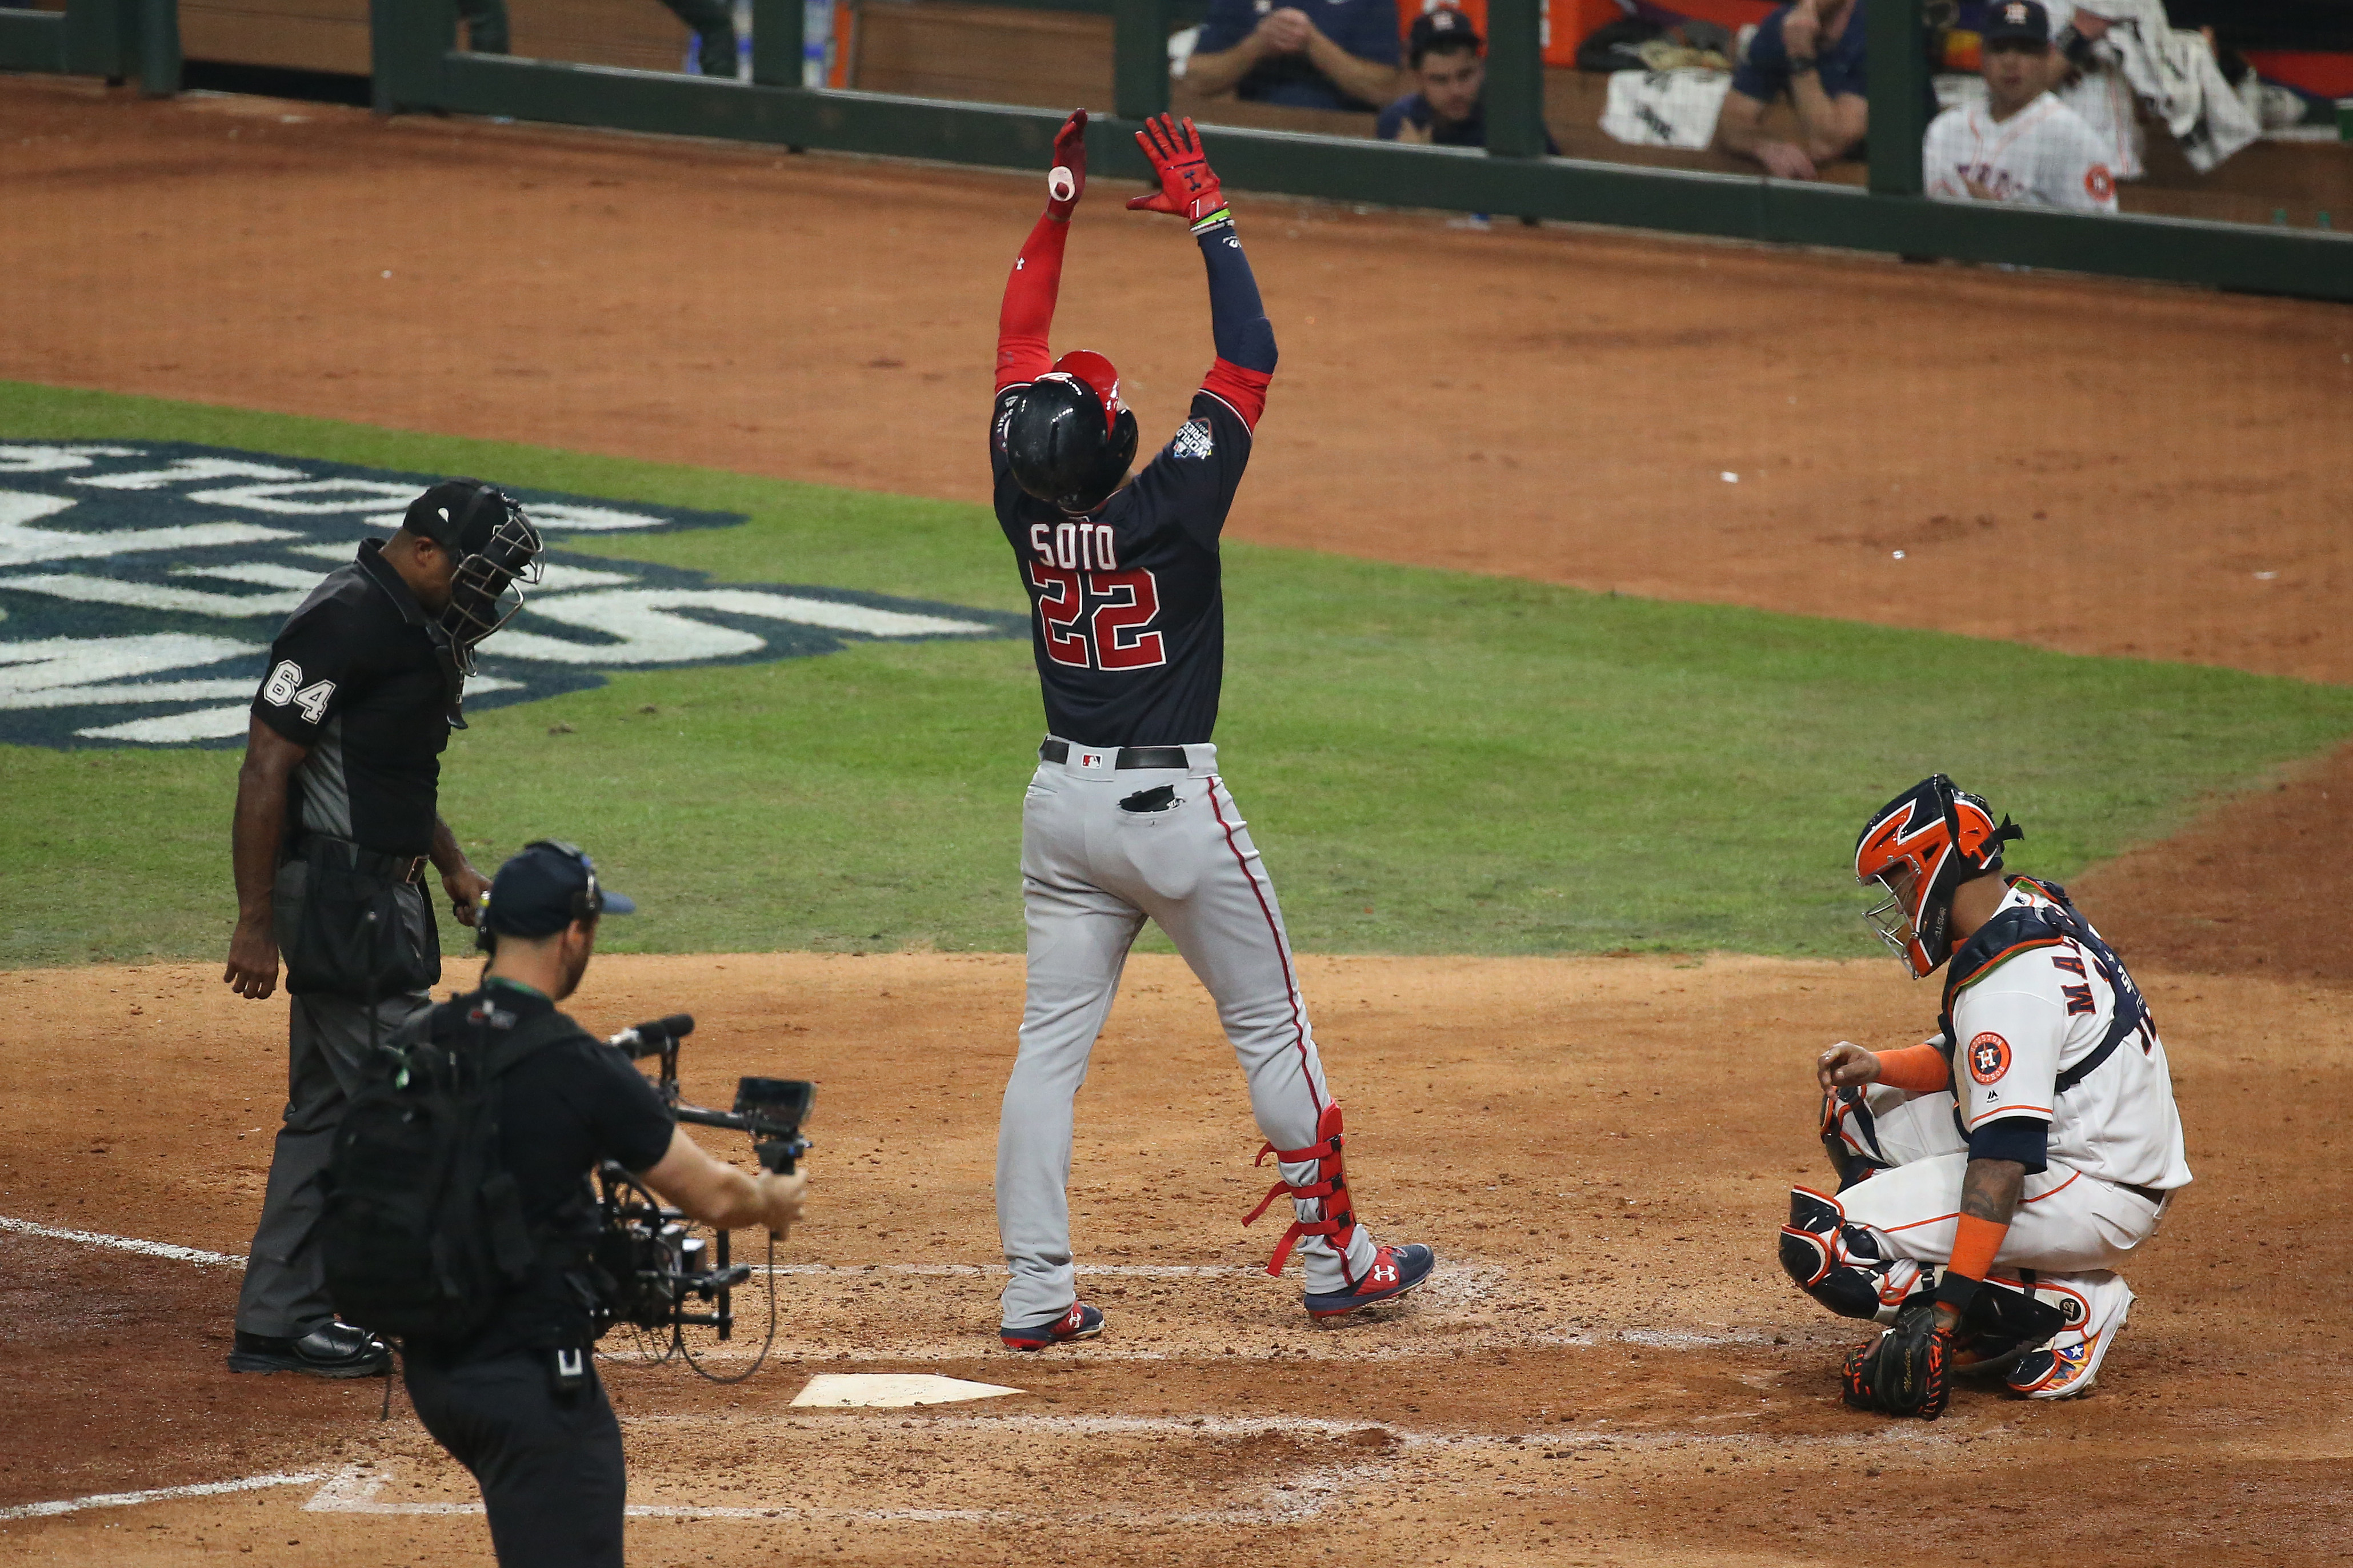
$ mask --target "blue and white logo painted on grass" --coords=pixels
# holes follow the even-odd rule
[[[0,742],[55,746],[224,745],[242,741],[270,638],[321,577],[353,558],[360,539],[387,536],[412,499],[436,478],[175,442],[0,442]],[[595,559],[551,548],[543,584],[530,593],[522,614],[481,647],[480,671],[467,686],[470,711],[602,685],[605,672],[765,661],[829,653],[849,641],[1000,638],[1022,635],[1022,616],[825,587],[715,584],[698,572]],[[733,526],[742,515],[521,489],[513,491],[549,537]]]

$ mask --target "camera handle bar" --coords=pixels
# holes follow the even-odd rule
[[[663,1204],[628,1171],[607,1161],[597,1173],[607,1232],[617,1230],[632,1239],[636,1267],[625,1303],[615,1314],[640,1329],[670,1328],[671,1340],[656,1360],[681,1356],[697,1374],[715,1383],[740,1383],[760,1369],[774,1343],[776,1313],[773,1233],[768,1242],[769,1319],[762,1351],[744,1373],[723,1378],[703,1369],[684,1342],[685,1325],[712,1326],[723,1342],[733,1337],[733,1289],[749,1280],[753,1267],[730,1259],[730,1231],[717,1230],[714,1248],[689,1232],[690,1221],[682,1212]],[[681,1100],[677,1065],[680,1043],[696,1027],[691,1016],[681,1014],[631,1026],[607,1042],[634,1058],[659,1058],[655,1089],[680,1122],[749,1133],[754,1140],[754,1158],[771,1173],[790,1173],[810,1143],[799,1130],[813,1100],[814,1085],[804,1080],[740,1078],[735,1107],[725,1112]],[[690,1310],[687,1302],[694,1298],[712,1304],[709,1311]]]

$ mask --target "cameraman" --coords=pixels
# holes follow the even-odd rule
[[[538,1264],[477,1338],[459,1343],[406,1342],[404,1360],[406,1388],[423,1425],[479,1481],[499,1563],[586,1568],[622,1564],[626,1476],[618,1426],[594,1366],[597,1279],[590,1257],[600,1222],[591,1175],[602,1159],[617,1161],[667,1203],[721,1230],[764,1224],[781,1237],[802,1215],[804,1175],[748,1174],[707,1155],[680,1129],[657,1092],[622,1053],[580,1030],[528,1055],[499,1079],[500,1155],[517,1185]],[[633,902],[599,886],[591,859],[572,845],[539,840],[500,868],[480,921],[493,952],[479,989],[437,1005],[424,1026],[438,1041],[471,1033],[486,1049],[496,1037],[550,1013],[575,990],[591,958],[600,915],[631,913]]]
[[[510,496],[478,479],[437,482],[411,503],[389,542],[364,541],[353,562],[325,576],[279,631],[254,703],[235,807],[231,854],[239,910],[223,978],[240,996],[267,1000],[276,988],[282,948],[290,1002],[289,1091],[237,1310],[230,1371],[356,1377],[385,1373],[389,1352],[366,1329],[337,1321],[329,1304],[316,1237],[333,1135],[371,1044],[425,1009],[440,973],[440,942],[422,874],[433,865],[460,921],[470,923],[484,880],[437,812],[438,773],[477,645],[522,603],[516,582],[535,583],[542,539]]]

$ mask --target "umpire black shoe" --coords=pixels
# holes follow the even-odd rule
[[[230,1372],[269,1373],[288,1370],[335,1380],[386,1374],[391,1360],[389,1349],[366,1330],[329,1320],[295,1337],[274,1337],[237,1331],[227,1363]]]

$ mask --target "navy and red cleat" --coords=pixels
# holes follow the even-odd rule
[[[1422,1243],[1378,1247],[1373,1266],[1354,1290],[1325,1294],[1307,1293],[1303,1301],[1310,1315],[1318,1319],[1336,1317],[1367,1307],[1396,1300],[1425,1283],[1434,1269],[1434,1252]]]
[[[1068,1311],[1054,1320],[1025,1327],[1000,1326],[1000,1339],[1010,1349],[1031,1352],[1056,1344],[1093,1338],[1102,1333],[1104,1322],[1103,1311],[1093,1306],[1075,1302]]]

